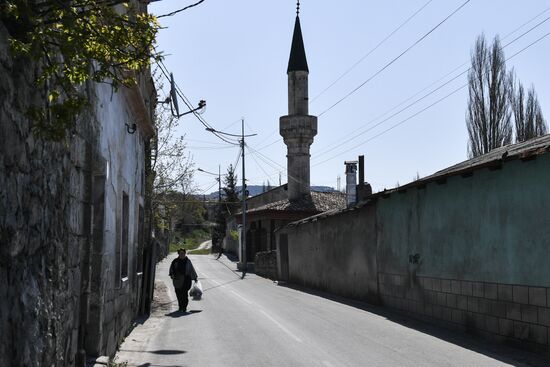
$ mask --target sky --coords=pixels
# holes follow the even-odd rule
[[[365,155],[365,177],[375,192],[411,182],[417,175],[423,177],[467,159],[467,135],[465,116],[468,95],[466,86],[471,49],[477,37],[483,33],[491,41],[497,34],[505,46],[504,51],[508,69],[513,68],[525,88],[534,85],[546,120],[550,118],[550,76],[548,60],[550,53],[550,0],[392,0],[382,1],[352,0],[339,1],[302,0],[300,18],[309,68],[310,114],[318,116],[318,133],[311,147],[311,184],[337,188],[337,178],[341,176],[341,189],[345,188],[344,161],[357,160],[358,155]],[[271,184],[286,183],[286,147],[278,133],[279,117],[287,114],[287,68],[297,3],[293,0],[206,0],[201,4],[171,17],[162,17],[157,49],[165,54],[164,64],[185,96],[196,106],[202,98],[208,104],[201,117],[216,129],[233,134],[241,134],[241,118],[245,120],[245,134],[258,134],[246,139],[246,178],[249,185]],[[239,147],[225,143],[211,133],[191,114],[180,118],[176,133],[184,138],[196,168],[216,173],[220,165],[222,174],[238,160]],[[149,11],[158,16],[197,1],[163,0],[151,3]],[[196,171],[194,176],[198,193],[209,193],[217,190],[216,177]],[[159,92],[159,99],[165,99],[169,82],[164,80],[165,88]],[[241,179],[241,161],[236,174]]]

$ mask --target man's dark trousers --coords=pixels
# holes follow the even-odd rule
[[[186,277],[181,288],[175,288],[176,295],[178,300],[179,308],[180,311],[186,311],[186,309],[188,305],[189,300],[188,299],[188,293],[191,287],[191,285],[192,281]]]

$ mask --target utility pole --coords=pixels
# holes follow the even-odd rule
[[[243,266],[243,273],[242,277],[244,278],[247,268],[247,262],[246,239],[246,190],[245,167],[245,145],[244,122],[244,117],[241,122],[242,122],[241,140],[241,144],[242,166],[242,219],[241,252],[242,250],[241,258]]]
[[[239,137],[239,144],[241,148],[242,164],[242,218],[241,253],[241,260],[243,268],[243,273],[242,277],[245,278],[247,261],[246,256],[246,190],[245,167],[245,137],[255,136],[258,134],[253,134],[245,135],[244,130],[244,118],[241,119],[242,124],[241,131],[241,135],[231,134],[219,131],[213,128],[209,127],[206,128],[207,131],[232,137]]]
[[[220,204],[221,206],[221,165],[219,165],[218,179],[219,187],[218,201]]]

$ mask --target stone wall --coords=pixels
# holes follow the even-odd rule
[[[26,115],[27,108],[32,104],[40,104],[43,100],[42,91],[36,89],[34,82],[36,66],[25,59],[12,59],[7,44],[7,31],[0,22],[0,160],[0,285],[0,366],[46,366],[74,364],[77,353],[81,287],[81,251],[87,247],[86,220],[89,215],[87,188],[90,166],[85,163],[85,156],[90,154],[91,132],[82,126],[91,126],[90,121],[80,120],[68,144],[48,142],[36,137],[31,131],[32,125]]]
[[[65,366],[82,365],[87,356],[113,355],[119,342],[124,338],[140,308],[145,310],[150,291],[144,297],[144,271],[151,282],[154,275],[154,262],[144,258],[144,252],[156,258],[156,249],[147,249],[148,243],[144,225],[146,213],[144,206],[145,141],[149,138],[143,132],[140,123],[134,135],[127,132],[125,123],[143,119],[143,110],[151,109],[155,91],[143,90],[148,99],[141,100],[139,91],[122,89],[114,93],[107,85],[87,84],[84,90],[92,107],[81,116],[64,141],[57,143],[42,140],[33,133],[27,110],[31,104],[40,105],[44,103],[43,91],[37,89],[34,82],[36,65],[24,59],[13,59],[7,45],[8,32],[0,21],[0,210],[0,340],[0,366]],[[136,113],[136,102],[145,105]]]
[[[255,254],[254,270],[257,275],[268,278],[274,280],[278,279],[277,274],[277,251],[268,251],[266,252],[259,252]]]

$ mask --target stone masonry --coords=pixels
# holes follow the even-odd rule
[[[89,212],[86,186],[90,168],[84,163],[86,155],[90,153],[90,140],[91,132],[81,128],[75,130],[69,144],[48,142],[35,137],[31,131],[31,123],[24,112],[31,103],[40,104],[42,91],[36,89],[34,83],[36,66],[26,60],[10,58],[7,43],[7,32],[0,22],[0,142],[0,270],[0,357],[0,366],[44,366],[73,365],[77,354],[81,284],[81,250],[86,248],[85,223]],[[78,126],[87,125],[80,121]]]
[[[152,133],[151,116],[155,95],[150,76],[140,76],[139,87],[122,89],[114,94],[108,85],[88,84],[83,89],[92,105],[78,120],[63,142],[44,141],[35,134],[26,112],[29,106],[43,104],[45,93],[35,86],[37,65],[25,59],[15,59],[8,48],[8,31],[0,21],[0,206],[0,337],[0,366],[83,366],[87,357],[112,356],[140,310],[146,309],[151,295],[143,279],[153,280],[156,252],[150,248],[145,229],[145,172],[146,144]],[[138,128],[133,134],[127,131],[124,123],[136,121]]]

